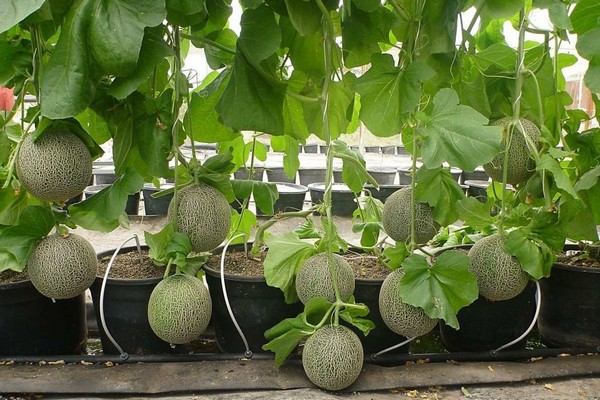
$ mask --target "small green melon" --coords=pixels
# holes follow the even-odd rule
[[[415,337],[424,335],[430,332],[438,323],[438,319],[431,318],[422,309],[403,302],[400,293],[399,285],[404,273],[401,269],[397,269],[387,276],[382,285],[379,296],[379,305],[381,317],[388,328],[397,334],[408,337]]]
[[[89,183],[92,176],[92,161],[90,153],[87,147],[81,139],[71,132],[63,130],[48,130],[41,135],[34,144],[32,135],[27,135],[20,147],[16,160],[16,171],[19,180],[28,192],[43,200],[61,203],[80,194]]]
[[[513,127],[512,132],[512,138],[508,150],[507,184],[515,185],[525,181],[534,174],[536,167],[526,140],[521,132],[517,127]],[[502,126],[501,152],[497,154],[491,162],[483,165],[485,171],[495,181],[502,182],[503,178],[504,164],[504,160],[509,133],[508,128],[512,118],[507,116],[490,124],[493,126]],[[541,134],[539,128],[532,122],[524,118],[520,118],[524,132],[537,146],[539,142]],[[537,148],[533,150],[537,151]]]
[[[302,362],[305,373],[314,384],[323,389],[334,391],[343,389],[351,385],[359,376],[364,362],[363,347],[357,335],[347,327],[343,326],[324,325],[308,338],[304,346],[302,354]]]
[[[174,209],[175,200],[171,201],[168,211],[168,220],[174,222],[177,214],[176,226],[178,231],[187,235],[190,239],[194,251],[201,252],[213,250],[225,240],[229,232],[231,221],[231,208],[224,195],[213,187],[202,183],[198,185],[194,184],[184,187],[178,194],[178,208],[176,213]]]
[[[191,275],[177,274],[168,277],[160,282],[154,289],[151,294],[148,305],[148,319],[152,330],[161,339],[172,344],[181,344],[188,343],[202,334],[206,329],[211,318],[212,304],[209,292],[202,281]]]
[[[302,303],[305,304],[311,299],[315,297],[326,297],[330,302],[335,302],[335,294],[329,266],[329,255],[326,253],[321,253],[311,257],[304,261],[297,274],[295,283],[298,296]],[[333,254],[335,269],[337,275],[338,287],[340,292],[340,296],[343,301],[347,301],[353,293],[355,288],[355,283],[354,274],[352,268],[346,260],[341,255]]]
[[[480,240],[473,245],[468,254],[470,262],[470,270],[476,277],[479,290],[479,294],[491,301],[498,301],[511,299],[521,293],[525,288],[529,281],[529,277],[527,273],[523,271],[517,259],[504,251],[504,247],[505,237],[500,234],[494,234]]]
[[[66,299],[74,297],[80,294],[90,287],[96,277],[97,269],[97,257],[93,247],[84,237],[71,233],[62,236],[56,233],[48,236],[38,243],[29,258],[27,264],[27,270],[32,283],[37,290],[45,296],[55,299]]]
[[[410,226],[411,216],[411,197],[412,189],[408,186],[395,192],[386,199],[384,206],[382,216],[382,221],[385,232],[394,240],[398,242],[408,242],[411,232]],[[433,220],[433,208],[425,203],[416,202],[415,207],[415,239],[417,243],[426,243],[434,237],[440,226]]]

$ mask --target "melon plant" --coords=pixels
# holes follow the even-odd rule
[[[208,290],[202,281],[193,276],[185,274],[175,274],[164,279],[155,287],[151,294],[148,305],[148,318],[151,329],[161,339],[172,344],[181,344],[188,343],[204,332],[211,318],[212,304]]]
[[[71,198],[80,194],[89,183],[92,176],[92,157],[85,143],[76,134],[64,129],[49,129],[42,134],[35,143],[31,135],[28,135],[21,144],[16,160],[16,170],[19,180],[28,192],[43,200],[62,203]]]
[[[336,301],[335,291],[333,285],[330,268],[329,255],[325,253],[321,253],[310,257],[304,261],[297,274],[295,285],[298,296],[302,303],[305,304],[311,299],[317,297],[323,297],[332,302]],[[341,255],[333,254],[334,266],[335,273],[337,274],[337,280],[341,301],[347,301],[354,292],[355,284],[353,269]]]
[[[323,389],[332,391],[344,389],[352,384],[358,377],[362,369],[364,358],[362,345],[357,335],[351,330],[344,326],[325,325],[317,330],[306,341],[302,354],[302,362],[305,373],[314,384]]]
[[[484,238],[475,243],[468,253],[470,264],[470,270],[476,277],[479,290],[479,294],[491,301],[498,301],[511,299],[521,293],[525,288],[529,281],[529,277],[527,273],[523,271],[517,258],[505,252],[504,249],[505,236],[501,234],[497,233]]]
[[[220,245],[226,238],[230,228],[231,220],[231,213],[230,206],[223,194],[212,186],[202,184],[192,184],[183,188],[178,192],[177,205],[177,211],[174,206],[175,202],[171,201],[168,211],[168,220],[174,223],[178,231],[188,236],[191,240],[193,251],[200,252],[209,251]]]
[[[400,294],[399,285],[404,273],[401,269],[396,269],[387,276],[382,285],[379,296],[379,305],[381,317],[388,328],[397,334],[408,337],[415,337],[424,335],[431,331],[437,324],[438,319],[429,317],[422,309],[403,302]]]
[[[539,128],[532,122],[523,118],[519,119],[523,127],[523,133],[515,125],[512,126],[512,132],[508,131],[512,117],[506,117],[492,123],[491,126],[502,126],[502,132],[501,151],[494,157],[492,161],[483,165],[485,171],[494,181],[503,182],[503,177],[505,153],[508,152],[507,176],[507,183],[515,185],[525,181],[534,174],[536,168],[534,160],[531,156],[531,151],[536,151],[541,135]],[[526,134],[536,146],[536,149],[530,149],[526,140],[522,133]],[[509,139],[509,132],[511,137],[509,145],[507,149],[507,142]]]
[[[71,233],[63,235],[56,233],[48,236],[39,242],[28,259],[27,268],[30,279],[35,288],[43,295],[55,299],[66,299],[74,297],[80,294],[90,287],[96,277],[97,269],[97,260],[96,253],[92,245],[84,237]]]
[[[410,220],[411,222],[411,197],[412,189],[408,186],[395,192],[386,199],[383,209],[382,218],[383,227],[387,234],[393,239],[398,242],[407,242],[411,234]],[[434,237],[440,226],[433,220],[433,208],[425,203],[416,202],[415,207],[415,243],[425,243]]]

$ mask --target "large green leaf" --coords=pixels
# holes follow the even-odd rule
[[[577,199],[578,197],[577,193],[573,187],[568,177],[558,161],[548,154],[544,154],[541,158],[538,164],[536,166],[537,171],[545,171],[549,172],[552,176],[557,187],[564,192]]]
[[[96,194],[79,203],[69,206],[68,209],[72,219],[75,223],[85,229],[105,232],[109,232],[121,225],[127,225],[128,221],[125,212],[125,208],[128,196],[136,193],[140,191],[144,184],[144,180],[142,176],[133,169],[127,169],[124,174],[117,179],[113,184],[105,188]]]
[[[287,232],[279,235],[273,235],[265,239],[265,242],[269,248],[267,255],[264,261],[264,272],[266,281],[269,286],[280,288],[284,294],[286,303],[295,303],[298,299],[295,287],[295,280],[297,272],[304,261],[311,256],[318,252],[313,244],[301,240],[294,232]]]
[[[200,43],[196,44],[192,39],[192,42],[198,47],[203,47],[207,62],[210,67],[215,70],[222,68],[224,66],[232,64],[234,59],[234,53],[225,49],[235,49],[236,44],[238,37],[234,31],[230,29],[225,29],[209,34],[207,38],[220,45],[226,48],[217,47],[211,44],[204,44]]]
[[[600,4],[595,0],[579,0],[573,10],[570,17],[575,33],[581,35],[591,30],[598,29],[598,17],[600,14]]]
[[[467,171],[473,171],[477,166],[490,162],[500,150],[501,134],[501,128],[496,126],[486,126],[488,119],[470,107],[459,104],[458,96],[453,89],[441,89],[433,100],[433,108],[430,116],[417,115],[422,123],[417,130],[424,139],[421,151],[424,164],[429,168],[437,168],[445,161],[452,165]]]
[[[423,167],[418,170],[417,176],[418,180],[415,193],[416,199],[420,202],[424,202],[434,207],[433,214],[434,220],[444,227],[456,221],[458,217],[458,212],[455,206],[456,202],[464,198],[464,193],[462,189],[447,169],[440,168],[430,169]]]
[[[337,139],[342,133],[349,133],[348,129],[350,122],[351,111],[350,109],[353,105],[354,95],[347,85],[345,81],[339,82],[331,82],[329,88],[327,108],[330,139]],[[309,130],[324,141],[326,137],[325,133],[322,108],[320,103],[304,103],[305,116]]]
[[[316,80],[322,79],[325,73],[324,64],[324,55],[323,36],[320,30],[306,36],[300,36],[289,21],[285,18],[281,18],[280,23],[282,34],[282,46],[289,48],[288,56],[294,68],[293,74],[297,74],[301,71]]]
[[[208,85],[200,91],[192,93],[192,97],[187,111],[184,118],[184,125],[187,133],[193,140],[208,143],[227,141],[235,139],[239,134],[220,122],[215,107],[222,95],[229,80],[230,74],[226,71],[224,71]]]
[[[509,18],[516,14],[520,10],[525,6],[525,0],[487,0],[479,4],[481,4],[482,13],[487,16],[498,19],[499,18]]]
[[[541,240],[533,235],[529,234],[523,229],[518,229],[509,233],[506,239],[504,246],[505,251],[517,258],[523,270],[529,274],[533,279],[537,280],[550,275],[551,268],[555,260],[554,252]]]
[[[94,96],[96,83],[92,71],[89,60],[91,56],[89,44],[87,40],[87,31],[94,6],[97,0],[78,0],[71,9],[62,27],[61,35],[50,59],[44,70],[44,74],[41,81],[41,111],[42,115],[51,119],[59,119],[73,117],[82,112],[90,103]]]
[[[322,14],[315,1],[310,1],[284,0],[286,5],[289,17],[294,28],[303,36],[308,36],[313,34],[320,30],[321,24]]]
[[[248,9],[242,14],[241,23],[241,31],[238,43],[240,49],[252,64],[257,64],[274,54],[278,49],[281,42],[281,33],[277,24],[273,10],[265,4],[255,9]]]
[[[225,125],[234,130],[253,130],[273,134],[281,134],[284,130],[284,125],[282,113],[285,90],[285,85],[267,79],[247,61],[242,52],[238,51],[236,55],[231,77],[221,97],[216,105],[216,109]],[[275,79],[273,74],[272,79]]]
[[[363,75],[355,81],[353,87],[361,96],[361,108],[360,117],[370,131],[377,136],[383,137],[392,136],[399,133],[404,121],[404,116],[416,110],[421,94],[421,82],[434,76],[434,71],[422,62],[411,63],[405,70],[395,67],[393,58],[386,54],[375,54],[371,60],[371,68]]]
[[[460,309],[472,303],[478,296],[478,289],[475,276],[469,270],[469,263],[468,256],[462,252],[452,251],[446,251],[438,257],[433,265],[429,266],[426,259],[419,255],[413,255],[407,258],[402,264],[405,273],[400,282],[399,288],[404,302],[423,309],[431,318],[441,318],[451,327],[459,330],[459,324],[456,315]]]
[[[55,225],[55,219],[49,208],[41,206],[29,206],[22,211],[17,225],[9,226],[0,230],[0,271],[7,270],[22,271],[25,267],[28,259],[38,242],[48,234]]]
[[[93,14],[94,18],[90,18],[89,35],[89,43],[86,43],[94,59],[104,73],[119,76],[129,76],[136,70],[145,28],[157,26],[163,22],[166,16],[165,0],[96,0]]]
[[[118,99],[124,99],[133,92],[143,83],[149,79],[153,74],[156,66],[163,61],[164,58],[172,54],[172,50],[162,38],[163,30],[161,26],[157,28],[147,29],[141,47],[139,58],[135,70],[130,76],[124,77],[117,77],[112,83],[107,92]]]
[[[8,4],[4,3],[0,9],[0,33],[2,33],[18,23],[37,10],[45,3],[45,0],[6,0]]]
[[[299,141],[288,135],[281,136],[275,136],[271,137],[271,144],[274,151],[282,152],[284,153],[283,160],[283,165],[285,173],[291,178],[295,178],[297,172],[299,168],[300,164],[298,151]]]
[[[485,229],[494,224],[494,220],[490,213],[493,203],[489,201],[485,203],[481,202],[473,197],[467,197],[460,200],[456,203],[456,208],[460,219],[467,225],[481,230]]]
[[[0,41],[0,86],[4,86],[7,82],[13,78],[17,71],[23,71],[30,67],[32,56],[29,42],[22,40],[17,43],[10,43],[6,41]]]
[[[164,96],[166,105],[158,99],[148,100],[140,96],[136,96],[138,100],[134,104],[134,120],[133,127],[135,134],[135,142],[137,145],[140,157],[144,162],[150,175],[157,177],[163,177],[168,175],[169,171],[169,157],[171,149],[171,144],[172,136],[169,124],[161,121],[160,117],[161,112],[168,111],[163,108],[170,106],[170,91]]]
[[[332,150],[334,153],[334,157],[341,158],[342,160],[342,179],[354,193],[358,193],[362,190],[365,183],[369,182],[378,188],[378,184],[368,173],[366,169],[366,163],[359,151],[351,150],[342,140],[336,140],[332,142]]]

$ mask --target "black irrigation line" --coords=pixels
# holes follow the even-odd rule
[[[556,357],[565,354],[571,355],[588,354],[600,354],[600,346],[596,347],[538,349],[530,350],[520,350],[516,351],[506,350],[499,352],[490,351],[474,352],[430,353],[400,354],[385,354],[375,358],[369,355],[365,355],[365,363],[389,366],[402,365],[409,362],[416,362],[423,359],[429,362],[448,362],[452,361],[459,362],[526,361],[537,358]],[[125,357],[118,355],[63,355],[41,356],[0,356],[0,363],[4,364],[9,363],[21,364],[60,363],[70,364],[77,363],[92,363],[97,364],[112,363],[117,364],[140,363],[187,362],[214,361],[235,361],[256,359],[261,360],[271,360],[275,357],[269,353],[254,353],[250,359],[242,353],[194,353],[192,354],[166,354],[140,355],[132,354]],[[291,360],[299,360],[299,356],[292,356]]]

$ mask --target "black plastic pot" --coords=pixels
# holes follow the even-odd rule
[[[268,286],[263,277],[248,277],[225,274],[225,281],[228,298],[234,315],[247,341],[252,352],[263,352],[262,347],[267,342],[264,336],[264,332],[286,318],[296,317],[304,308],[300,302],[291,305],[285,303],[283,294],[280,289]],[[246,349],[243,342],[230,317],[223,294],[220,277],[220,271],[210,269],[205,267],[207,281],[213,305],[213,321],[216,339],[220,350],[227,353],[244,353]],[[222,254],[219,249],[213,254]],[[236,246],[232,246],[235,252]]]
[[[396,153],[396,146],[391,145],[381,146],[381,150],[383,154],[392,155]]]
[[[579,267],[556,262],[552,268],[551,277],[540,280],[542,299],[540,314],[538,321],[538,328],[543,341],[554,347],[563,347],[572,346],[577,347],[600,346],[600,269]],[[576,250],[575,246],[568,246],[567,249]]]
[[[369,313],[366,318],[374,322],[375,328],[366,336],[355,327],[351,327],[360,338],[363,348],[365,354],[373,354],[402,342],[406,340],[406,337],[398,335],[389,329],[385,324],[381,316],[379,309],[379,294],[384,279],[356,279],[354,295],[357,303],[363,303],[369,307]],[[390,352],[390,354],[408,353],[409,349],[409,344],[408,344]]]
[[[110,165],[111,166],[106,165],[102,166],[94,167],[93,172],[93,176],[95,179],[95,185],[105,185],[114,183],[116,178],[115,175],[115,171],[114,166]]]
[[[283,167],[271,167],[266,169],[267,179],[270,182],[274,182],[295,183],[296,181],[296,176],[290,178],[285,172]]]
[[[85,303],[85,294],[73,298],[53,301],[38,292],[30,281],[23,281],[14,283],[0,285],[0,356],[27,355],[57,355],[80,354],[85,351],[87,330],[86,326]]]
[[[306,167],[308,168],[300,168],[298,171],[299,182],[301,185],[308,186],[309,184],[321,182],[325,181],[326,171],[324,167],[320,167],[312,168]]]
[[[379,147],[381,146],[365,146],[365,152],[368,153],[380,153],[381,148]]]
[[[313,154],[318,152],[319,146],[318,144],[314,143],[304,144],[304,152],[307,153],[311,153]]]
[[[386,168],[383,167],[379,168],[370,168],[366,170],[375,180],[378,184],[383,185],[394,185],[396,178],[397,170],[393,168]]]
[[[389,196],[398,190],[399,190],[407,185],[380,185],[378,191],[373,185],[367,184],[364,188],[370,192],[373,197],[378,199],[384,203]]]
[[[181,353],[186,347],[181,345],[173,347],[154,334],[150,327],[147,314],[149,297],[155,286],[160,282],[162,278],[140,279],[122,279],[108,278],[104,296],[104,315],[107,327],[110,333],[124,351],[131,354],[158,354]],[[102,347],[105,354],[121,354],[109,339],[101,323],[100,308],[100,296],[103,277],[97,277],[90,288],[100,335]],[[130,246],[121,248],[120,254],[137,251],[137,246]],[[113,254],[114,250],[97,253],[99,259]],[[148,249],[145,245],[142,249]]]
[[[250,179],[258,181],[263,181],[264,167],[260,166],[254,166],[254,171],[252,175],[250,174],[250,170],[243,167],[238,169],[234,174],[234,179],[243,180],[248,180]]]
[[[279,194],[279,198],[274,202],[274,213],[290,211],[297,211],[302,210],[304,204],[304,200],[308,191],[307,186],[293,184],[289,183],[280,182],[276,183]],[[257,215],[261,216],[266,215],[257,205]]]
[[[334,183],[332,190],[332,199],[331,214],[337,216],[351,216],[357,207],[354,193],[344,184]],[[323,202],[325,187],[324,183],[314,183],[308,185],[311,201],[313,205],[319,204]]]
[[[461,181],[458,183],[465,184],[467,180],[477,180],[486,181],[490,180],[488,175],[482,167],[478,167],[473,171],[462,171],[461,177]]]
[[[487,193],[487,189],[491,183],[490,181],[486,180],[467,180],[463,183],[468,187],[466,192],[467,196],[473,197],[482,202],[485,202],[488,196]]]
[[[167,215],[169,205],[174,195],[173,193],[168,194],[157,198],[153,197],[153,194],[166,189],[174,186],[172,185],[167,185],[157,188],[153,185],[146,185],[142,190],[143,199],[144,207],[144,211],[145,215]]]
[[[128,196],[127,201],[125,208],[125,212],[129,215],[138,215],[139,211],[140,193],[138,192]],[[84,194],[86,199],[96,194],[110,185],[111,184],[105,184],[99,185],[89,186],[84,189]]]
[[[457,316],[461,329],[456,330],[441,322],[439,323],[442,342],[448,351],[456,352],[465,351],[471,352],[476,351],[491,351],[516,339],[528,329],[534,317],[536,305],[535,300],[536,287],[534,282],[529,282],[523,292],[514,298],[506,301],[489,301],[481,296],[470,305],[460,310]],[[526,338],[508,348],[510,350],[524,350],[526,343]]]

